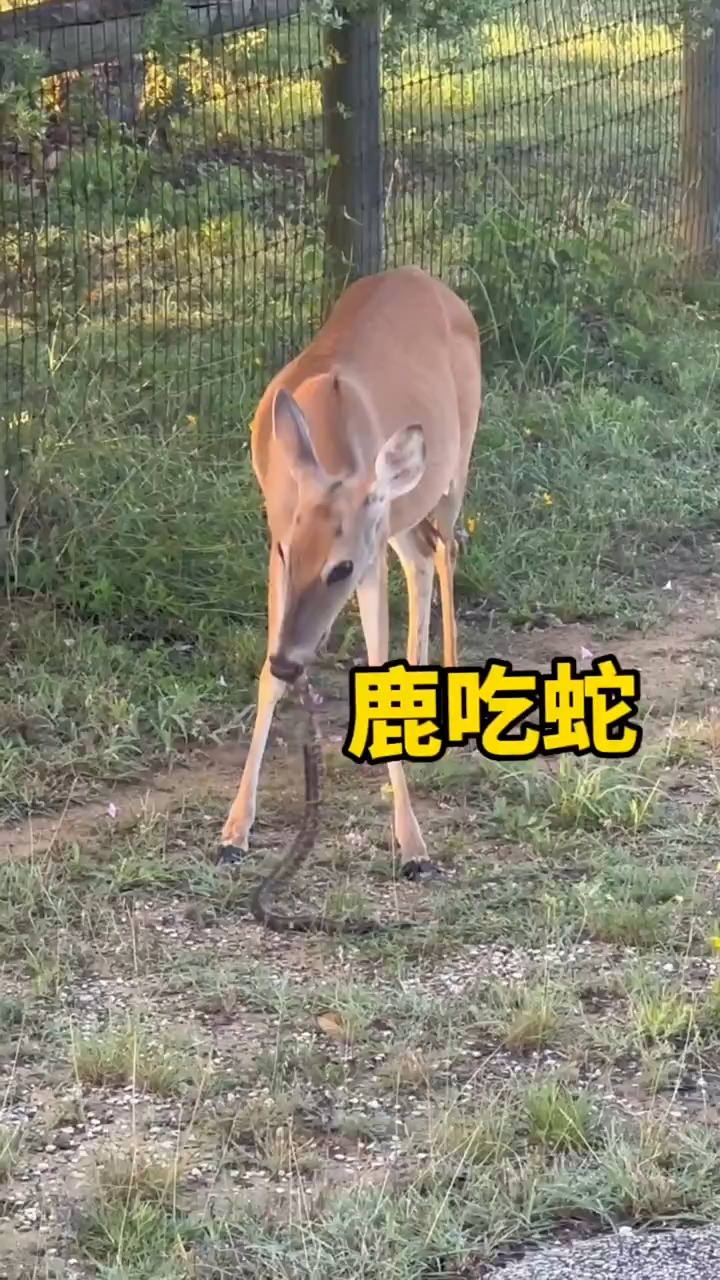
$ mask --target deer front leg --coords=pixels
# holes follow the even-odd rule
[[[408,600],[408,627],[406,653],[408,664],[412,666],[427,666],[429,661],[429,641],[434,567],[432,551],[425,548],[413,529],[392,539],[391,544],[399,559],[405,576]]]
[[[388,762],[388,771],[393,793],[393,824],[401,855],[401,875],[415,880],[423,874],[438,874],[438,869],[428,860],[425,842],[412,806],[402,760]],[[356,593],[370,666],[381,666],[388,660],[389,632],[387,586],[387,550],[383,548],[376,561],[358,587]]]
[[[257,706],[251,741],[238,790],[222,832],[219,862],[223,864],[237,863],[248,851],[250,834],[255,818],[258,781],[275,709],[286,688],[285,683],[273,676],[269,666],[269,655],[274,652],[282,604],[282,566],[276,549],[273,545],[270,553],[268,580],[268,642],[266,656],[259,678]]]

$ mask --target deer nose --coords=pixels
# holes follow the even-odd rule
[[[281,654],[275,654],[270,656],[269,663],[271,674],[276,678],[288,684],[293,684],[302,673],[303,669],[302,664],[291,660]]]

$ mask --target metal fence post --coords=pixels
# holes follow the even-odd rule
[[[718,259],[720,244],[720,0],[707,0],[699,5],[692,0],[685,17],[683,64],[682,128],[682,210],[680,228],[682,241],[693,265]]]
[[[354,15],[341,8],[342,27],[325,29],[325,64],[322,81],[324,145],[333,158],[329,169],[326,198],[324,275],[326,310],[352,279],[379,271],[382,267],[384,243],[384,203],[381,99],[380,10]]]

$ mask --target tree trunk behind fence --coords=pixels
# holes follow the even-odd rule
[[[327,29],[325,36],[326,65],[322,78],[324,145],[333,158],[328,174],[326,196],[324,276],[326,313],[343,288],[355,278],[380,271],[382,265],[384,204],[381,123],[380,62],[380,30],[379,13],[353,17],[341,10],[344,25],[339,29]]]
[[[686,19],[683,62],[682,139],[682,200],[681,235],[684,246],[694,264],[718,265],[720,242],[720,0],[711,0],[703,15],[696,14]]]

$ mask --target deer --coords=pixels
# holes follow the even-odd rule
[[[458,667],[454,580],[459,547],[457,523],[466,492],[470,463],[482,408],[481,338],[470,307],[444,282],[417,266],[403,266],[358,278],[344,289],[310,343],[270,380],[257,405],[250,429],[252,466],[263,497],[270,542],[267,579],[267,651],[259,674],[253,730],[237,792],[222,830],[218,862],[232,864],[246,857],[255,820],[259,777],[277,704],[305,673],[327,641],[332,626],[354,593],[370,667],[381,667],[388,662],[389,622],[387,547],[391,547],[404,571],[408,609],[406,660],[410,666],[427,666],[434,579],[438,576],[442,623],[443,667]],[[387,761],[401,876],[414,881],[443,874],[431,860],[411,799],[402,759]]]

